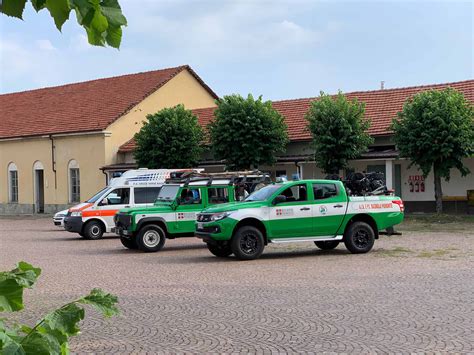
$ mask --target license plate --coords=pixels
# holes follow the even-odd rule
[[[197,228],[199,229],[203,229],[204,228],[204,224],[202,222],[198,222],[197,224]]]

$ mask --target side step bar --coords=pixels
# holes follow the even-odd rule
[[[270,242],[275,244],[284,243],[306,242],[317,241],[340,241],[344,238],[341,234],[336,236],[332,236],[306,237],[297,238],[299,237],[289,238],[279,238],[271,239]]]

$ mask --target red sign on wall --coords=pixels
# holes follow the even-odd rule
[[[416,192],[416,193],[425,191],[425,185],[424,180],[425,180],[423,175],[410,175],[408,178],[409,188],[410,186],[410,192]]]

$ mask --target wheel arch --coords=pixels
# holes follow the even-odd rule
[[[95,218],[90,218],[85,221],[84,221],[81,232],[83,233],[84,231],[85,226],[89,223],[95,221],[95,222],[99,222],[101,225],[104,233],[107,232],[107,225],[104,220],[100,219],[102,218],[97,218],[93,217]]]
[[[147,225],[153,224],[158,225],[163,229],[167,236],[168,235],[168,231],[167,227],[166,222],[164,218],[158,217],[148,217],[142,219],[137,223],[136,232],[137,232],[142,228]]]
[[[246,226],[252,226],[260,230],[264,238],[265,244],[266,246],[268,243],[268,239],[266,227],[262,221],[256,218],[252,217],[247,217],[238,222],[236,226],[234,227],[233,234],[234,235],[237,230],[241,227]]]
[[[375,239],[379,239],[379,233],[378,229],[377,224],[374,218],[368,214],[357,214],[352,217],[349,220],[346,224],[345,228],[344,229],[344,235],[348,229],[353,223],[358,222],[364,222],[370,225],[374,231]]]

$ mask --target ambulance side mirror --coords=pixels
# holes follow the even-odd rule
[[[104,198],[100,203],[99,205],[104,206],[104,205],[108,205],[109,203],[108,198]]]

